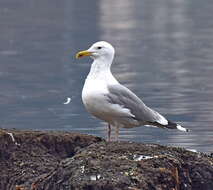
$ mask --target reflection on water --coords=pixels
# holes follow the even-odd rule
[[[128,1],[124,0],[92,1],[92,2],[69,0],[58,1],[24,0],[18,2],[2,0],[0,4],[1,41],[0,48],[0,83],[1,87],[0,96],[1,127],[9,128],[78,131],[104,137],[106,125],[102,122],[90,116],[85,110],[81,101],[81,92],[84,80],[89,70],[89,59],[80,60],[83,64],[75,64],[74,54],[79,50],[87,48],[94,42],[100,40],[110,41],[116,48],[116,57],[112,70],[121,83],[129,87],[143,99],[145,103],[163,114],[172,120],[180,122],[184,126],[189,128],[193,131],[188,133],[143,127],[121,130],[121,139],[142,142],[151,142],[185,147],[208,152],[213,150],[213,79],[212,74],[213,70],[212,61],[213,37],[212,39],[213,25],[212,17],[213,2],[209,0],[204,2],[191,0],[187,1],[179,0]],[[67,97],[71,97],[71,103],[63,104]]]

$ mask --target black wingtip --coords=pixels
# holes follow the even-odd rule
[[[191,132],[191,130],[190,129],[186,129],[186,132]]]
[[[188,132],[192,131],[188,129],[183,127],[180,125],[175,123],[168,120],[168,124],[167,125],[163,125],[157,122],[150,122],[148,123],[154,126],[158,126],[156,127],[171,129],[175,129],[179,130],[183,132]]]

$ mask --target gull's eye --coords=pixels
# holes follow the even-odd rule
[[[102,49],[102,47],[100,46],[98,46],[97,49]]]

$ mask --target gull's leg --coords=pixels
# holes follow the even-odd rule
[[[108,122],[108,134],[107,141],[110,142],[111,140],[111,126]]]
[[[118,141],[119,139],[119,126],[116,126],[115,131],[115,141]]]

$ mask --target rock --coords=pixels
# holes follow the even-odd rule
[[[85,147],[93,143],[101,141],[101,138],[76,133],[56,132],[27,131],[9,130],[0,129],[0,171],[1,169],[0,178],[0,190],[15,190],[15,186],[17,190],[25,190],[30,189],[37,179],[47,176],[53,171],[56,170],[57,166],[59,165],[61,160],[74,156],[77,151],[81,148]]]
[[[42,132],[9,130],[0,130],[0,166],[1,170],[0,181],[0,189],[5,190],[75,190],[137,190],[141,189],[146,190],[213,190],[213,157],[204,154],[188,151],[182,148],[169,147],[152,144],[147,144],[127,142],[114,142],[108,143],[97,137],[86,135],[67,132]],[[14,142],[8,132],[13,134],[15,140]]]

